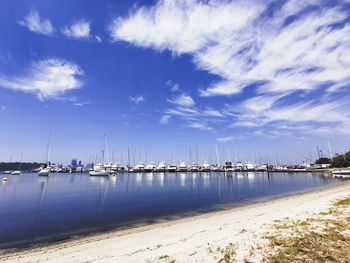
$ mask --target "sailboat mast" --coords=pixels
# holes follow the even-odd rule
[[[329,154],[331,158],[332,160],[333,158],[332,152],[329,140],[328,141],[328,146]]]
[[[192,162],[192,158],[191,145],[189,150],[190,156],[190,164]]]
[[[130,150],[128,146],[128,150],[127,161],[127,167],[130,167]]]
[[[50,145],[51,133],[50,131],[49,135],[47,149],[46,164],[49,164],[50,160]]]
[[[217,144],[215,144],[216,150],[216,157],[217,165],[220,166],[219,161],[219,157],[218,153]]]
[[[110,163],[108,150],[107,143],[107,139],[105,134],[104,137],[104,142],[105,146],[106,156],[107,157],[106,160],[109,164],[109,161]]]
[[[20,170],[20,169],[22,161],[23,156],[23,152],[21,152],[20,158],[20,162],[18,168],[19,172]]]

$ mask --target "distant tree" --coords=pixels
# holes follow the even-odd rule
[[[19,166],[21,168],[19,169],[23,171],[28,170],[30,170],[38,168],[43,165],[45,164],[41,163],[21,163],[21,166],[19,162],[10,162],[12,163],[6,162],[1,162],[0,165],[0,171],[14,170],[18,170]]]
[[[332,159],[332,167],[340,168],[343,167],[349,167],[350,165],[350,152],[345,153],[347,154],[342,154],[337,156]]]
[[[323,158],[325,157],[321,158],[315,161],[317,162],[314,163],[319,164],[332,164],[332,160],[328,158]]]

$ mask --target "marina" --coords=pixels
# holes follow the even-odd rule
[[[51,176],[40,176],[32,172],[19,175],[6,175],[8,181],[2,183],[0,187],[0,233],[0,249],[17,248],[61,240],[97,232],[103,232],[118,229],[122,229],[196,215],[213,211],[227,209],[310,191],[340,184],[346,181],[332,177],[330,173],[316,172],[293,173],[241,172],[142,172],[122,173],[104,176],[92,176],[85,172],[79,173],[51,173]]]

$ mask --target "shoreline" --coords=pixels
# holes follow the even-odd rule
[[[350,194],[350,181],[342,184],[286,196],[279,198],[212,212],[161,222],[119,230],[114,230],[102,233],[97,233],[25,249],[4,250],[0,252],[1,257],[0,262],[25,262],[29,261],[48,262],[61,262],[57,255],[64,256],[66,261],[74,259],[74,262],[97,261],[108,261],[137,262],[155,258],[157,253],[161,256],[162,248],[172,246],[167,253],[182,263],[181,259],[187,262],[198,258],[193,255],[205,254],[206,249],[200,252],[182,253],[180,247],[193,250],[199,247],[192,244],[184,247],[181,240],[188,240],[188,236],[196,236],[199,240],[194,243],[202,243],[200,247],[210,244],[215,239],[218,243],[230,237],[226,236],[217,239],[217,232],[225,226],[231,226],[237,235],[237,229],[232,222],[231,218],[239,223],[240,229],[251,228],[253,221],[260,217],[264,217],[263,223],[271,224],[274,220],[281,219],[281,212],[295,217],[308,215],[312,212],[322,211],[328,207],[330,202]],[[206,256],[201,255],[199,261],[211,262],[206,260]],[[252,225],[263,227],[262,222],[256,222]],[[213,228],[219,224],[220,228],[213,232]],[[310,202],[310,207],[305,206],[305,202]],[[109,247],[119,248],[116,252]],[[135,247],[125,244],[139,244]],[[208,239],[203,243],[203,235]],[[169,239],[174,240],[178,241],[169,243]],[[301,207],[303,211],[298,211],[297,207]],[[323,203],[316,202],[323,199]],[[205,234],[211,231],[211,235]]]

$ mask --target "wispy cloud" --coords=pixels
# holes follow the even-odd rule
[[[221,137],[214,139],[219,142],[226,142],[231,141],[235,138],[231,137]]]
[[[174,82],[172,80],[168,80],[165,84],[169,87],[170,87],[170,91],[175,92],[180,91],[180,85],[176,83],[172,83]]]
[[[290,123],[294,126],[305,127],[306,122],[314,133],[335,132],[349,133],[350,116],[343,111],[347,108],[344,102],[349,96],[350,57],[349,53],[350,33],[349,14],[342,1],[330,6],[326,2],[311,0],[302,1],[296,0],[288,0],[276,6],[272,1],[203,1],[163,0],[150,7],[140,7],[133,10],[127,17],[114,19],[109,28],[114,41],[127,41],[137,46],[151,48],[159,51],[168,50],[177,55],[186,54],[192,55],[194,65],[198,68],[220,77],[221,79],[198,91],[201,97],[222,96],[232,96],[243,92],[241,103],[229,106],[225,114],[214,106],[208,113],[226,115],[235,126],[243,126],[250,130],[256,127],[273,127],[274,122]],[[180,114],[195,115],[188,112],[192,110],[203,114],[203,110],[194,109],[194,101],[188,95],[183,94],[168,101],[176,105],[183,105],[188,111],[182,111],[177,107],[171,109],[169,114]]]
[[[65,27],[62,31],[62,33],[68,37],[73,38],[82,39],[86,38],[85,39],[90,37],[90,22],[85,20],[78,20],[80,21],[76,21],[70,25]],[[99,40],[102,40],[98,37],[97,36],[97,41],[100,42]]]
[[[171,99],[168,99],[168,101],[172,103],[180,106],[189,107],[194,106],[195,104],[191,96],[184,94],[180,94],[180,95],[175,97]]]
[[[131,101],[136,104],[139,104],[145,101],[146,100],[142,97],[144,96],[139,95],[141,96],[129,97],[130,101]]]
[[[54,30],[52,25],[50,21],[46,18],[40,18],[39,14],[37,11],[33,10],[30,12],[21,20],[17,23],[22,26],[27,27],[30,31],[41,34],[48,35],[52,35]]]
[[[75,106],[81,106],[79,107],[92,103],[90,101],[87,101],[83,102],[76,102],[72,104]]]
[[[1,104],[1,109],[4,110],[6,109],[6,106],[2,105]]]
[[[207,123],[201,122],[188,122],[186,126],[190,128],[192,128],[196,129],[209,131],[213,129],[206,124]]]
[[[96,35],[95,34],[95,38],[97,42],[101,43],[102,41],[101,37]]]
[[[164,124],[162,125],[169,123],[169,121],[171,117],[170,115],[163,115],[162,117],[161,115],[160,122],[159,120],[160,124]]]
[[[84,75],[83,70],[76,64],[60,59],[50,58],[33,63],[29,69],[27,74],[23,74],[22,76],[8,76],[0,75],[0,87],[21,91],[35,93],[40,100],[51,99],[60,99],[65,92],[71,90],[79,88],[83,85],[83,82],[78,78]]]
[[[179,85],[178,84],[174,84],[171,88],[171,91],[174,92],[181,90],[180,89]]]

